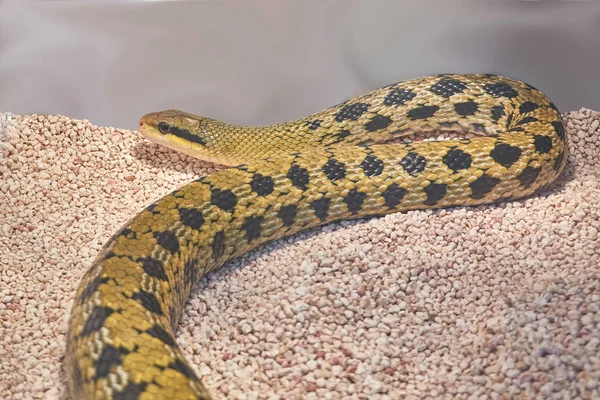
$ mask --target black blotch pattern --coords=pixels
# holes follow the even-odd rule
[[[87,320],[83,328],[81,335],[85,337],[86,336],[99,330],[103,325],[105,321],[114,311],[113,309],[106,307],[99,306],[95,306]]]
[[[345,202],[349,210],[354,214],[358,212],[361,208],[366,196],[366,193],[361,192],[354,188],[349,191],[349,192],[344,199],[344,203]]]
[[[470,100],[466,102],[458,103],[454,104],[454,108],[456,112],[460,115],[464,117],[468,116],[473,115],[478,111],[478,105],[472,100]]]
[[[355,103],[348,105],[344,106],[335,116],[336,121],[341,122],[345,120],[356,120],[363,114],[367,111],[371,104],[363,103]]]
[[[494,160],[494,161],[507,168],[508,168],[518,160],[521,154],[521,148],[504,143],[497,143],[493,149],[491,150],[490,155]]]
[[[331,200],[328,198],[323,198],[316,200],[314,200],[311,204],[312,209],[315,211],[315,215],[322,221],[324,221],[327,217],[330,205]]]
[[[159,302],[155,295],[152,293],[143,290],[133,294],[132,299],[140,302],[146,309],[155,314],[162,315],[163,311]]]
[[[203,145],[207,144],[206,143],[204,139],[197,135],[192,134],[190,131],[177,127],[171,127],[169,132],[176,136],[180,137],[191,142],[196,143]]]
[[[343,140],[345,138],[351,135],[351,132],[348,130],[342,130],[335,136],[338,138],[338,142]]]
[[[245,239],[249,242],[259,237],[261,229],[260,225],[263,220],[263,216],[250,216],[245,219],[242,225],[242,229],[246,231],[245,235]]]
[[[126,228],[122,230],[119,234],[119,236],[127,237],[127,236],[133,232],[131,229]]]
[[[294,164],[290,168],[286,176],[291,182],[294,186],[302,190],[306,189],[309,182],[309,175],[307,169]]]
[[[513,98],[517,96],[518,92],[511,86],[504,82],[497,83],[489,84],[485,85],[484,88],[486,92],[496,98],[503,97],[509,98]]]
[[[502,117],[506,114],[505,113],[504,106],[500,105],[497,105],[492,107],[492,119],[496,122]]]
[[[154,233],[155,238],[157,239],[157,243],[168,251],[173,254],[179,251],[179,242],[176,236],[170,231],[164,231],[159,233]]]
[[[387,106],[398,105],[402,105],[406,102],[412,100],[416,95],[415,93],[409,90],[400,88],[401,89],[395,89],[390,92],[384,99],[384,105]]]
[[[434,93],[443,97],[448,98],[455,94],[463,92],[466,87],[466,84],[456,79],[450,78],[444,78],[439,81],[429,89]]]
[[[142,263],[142,267],[145,272],[149,275],[156,278],[164,281],[168,280],[164,266],[162,261],[151,257],[148,257],[141,259]]]
[[[484,173],[484,174],[471,183],[470,184],[471,191],[472,193],[470,197],[474,199],[481,199],[493,189],[500,181],[500,179],[489,176]]]
[[[178,209],[180,220],[184,225],[188,226],[193,229],[198,230],[204,224],[205,220],[203,216],[202,212],[196,209],[184,208],[180,208]]]
[[[109,344],[105,344],[103,349],[98,359],[94,361],[96,373],[94,378],[97,382],[98,379],[106,377],[110,372],[112,367],[121,364],[121,356],[129,353],[130,352],[123,348],[118,349],[113,346]]]
[[[223,230],[221,230],[214,235],[213,241],[211,246],[212,250],[212,258],[215,259],[222,257],[226,249],[225,234]]]
[[[107,282],[108,282],[109,278],[99,276],[95,278],[94,279],[94,280],[89,283],[82,293],[80,297],[80,303],[84,303],[86,301],[98,290],[99,286]]]
[[[297,206],[293,204],[289,205],[286,205],[282,206],[278,212],[278,217],[282,219],[284,225],[286,226],[290,226],[293,224],[297,214]]]
[[[456,172],[461,169],[467,169],[471,167],[472,161],[472,156],[462,150],[458,149],[452,149],[443,157],[443,161],[448,167]]]
[[[534,144],[536,151],[537,152],[543,154],[548,153],[552,148],[552,141],[550,137],[543,135],[535,135],[534,138]]]
[[[560,139],[564,139],[565,135],[564,123],[557,121],[553,121],[552,124],[556,132]]]
[[[84,382],[83,376],[80,368],[79,367],[77,363],[73,363],[72,368],[73,366],[72,373],[72,374],[74,382],[74,386],[78,388],[82,386],[83,386]]]
[[[155,203],[153,203],[149,205],[145,208],[145,211],[153,212],[153,211],[157,206],[159,204]]]
[[[539,105],[533,102],[529,101],[522,103],[519,108],[519,112],[523,114],[534,111],[535,110],[539,108]]]
[[[137,400],[144,391],[148,383],[142,382],[138,384],[131,382],[129,382],[123,391],[119,392],[115,392],[113,395],[114,400]]]
[[[154,326],[146,330],[146,333],[158,339],[164,343],[171,347],[175,347],[176,344],[175,340],[171,334],[170,334],[160,326],[158,325],[154,325]]]
[[[382,194],[385,200],[386,205],[391,208],[396,207],[402,200],[406,194],[407,190],[398,186],[396,183],[393,183],[387,187],[387,188]]]
[[[189,379],[193,380],[197,380],[196,376],[192,369],[189,368],[184,362],[179,359],[177,359],[169,365],[169,368],[173,369],[179,372],[185,376]]]
[[[410,174],[422,172],[425,168],[426,164],[426,159],[415,152],[411,151],[401,160],[400,164],[406,172],[410,173]]]
[[[522,125],[533,122],[539,121],[539,119],[535,117],[529,116],[521,119],[518,124],[521,125]]]
[[[223,190],[219,189],[211,189],[211,204],[216,206],[220,208],[225,211],[231,212],[237,204],[237,197],[232,191],[227,189]]]
[[[531,186],[535,181],[539,175],[541,171],[541,168],[536,168],[529,166],[527,166],[523,171],[517,178],[520,182],[521,185],[527,187]]]
[[[564,158],[564,152],[561,151],[557,156],[554,163],[553,168],[554,170],[558,171],[561,166],[562,163]]]
[[[430,205],[434,205],[440,200],[444,197],[447,191],[447,185],[443,184],[432,183],[423,189],[427,196],[427,198],[423,204]]]
[[[273,179],[269,176],[264,176],[260,174],[256,173],[253,177],[251,183],[252,190],[256,192],[260,196],[266,196],[270,194],[274,191],[274,184]]]
[[[366,175],[370,177],[379,175],[382,173],[384,165],[383,161],[375,156],[371,155],[367,155],[360,165]]]
[[[413,120],[424,119],[431,117],[439,110],[439,107],[434,105],[429,106],[425,105],[417,107],[408,111],[407,116]]]
[[[391,118],[387,116],[377,115],[376,114],[369,122],[365,124],[365,129],[366,127],[367,131],[372,132],[383,129],[387,128],[393,122]]]
[[[320,127],[320,124],[324,121],[320,120],[313,120],[315,121],[310,121],[306,123],[306,125],[309,129],[314,130],[315,130]]]
[[[329,180],[333,181],[341,179],[345,177],[346,173],[345,167],[342,163],[338,161],[333,158],[331,158],[323,165],[322,170],[325,174]]]

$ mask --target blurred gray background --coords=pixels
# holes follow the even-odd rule
[[[167,108],[177,108],[229,122],[261,125],[303,117],[356,95],[393,82],[434,73],[493,72],[524,80],[548,94],[563,112],[585,107],[600,110],[600,1],[492,1],[308,0],[132,1],[42,1],[0,0],[0,110],[16,113],[53,113],[91,120],[95,124],[135,129],[141,114]]]

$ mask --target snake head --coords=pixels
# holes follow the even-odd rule
[[[147,139],[153,142],[190,155],[197,158],[205,159],[209,152],[210,145],[210,137],[204,128],[206,119],[203,117],[177,110],[171,109],[158,112],[155,112],[144,115],[139,122],[139,132]]]

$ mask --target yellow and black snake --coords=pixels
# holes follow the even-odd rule
[[[75,297],[69,327],[66,357],[68,383],[73,399],[210,399],[208,391],[175,342],[174,333],[183,305],[198,278],[263,243],[330,222],[410,210],[491,203],[525,197],[553,182],[563,169],[568,157],[562,115],[548,98],[533,87],[518,80],[490,74],[446,74],[419,78],[386,86],[300,120],[263,127],[237,126],[175,110],[147,114],[141,119],[139,131],[149,140],[231,167],[196,180],[155,201],[130,220],[109,240],[81,281]],[[470,135],[459,139],[403,141],[410,135],[436,133],[447,130]]]

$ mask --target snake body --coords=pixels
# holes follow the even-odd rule
[[[447,74],[418,78],[383,87],[300,120],[263,127],[233,125],[175,110],[152,113],[141,118],[139,131],[148,139],[204,159],[231,167],[196,180],[162,197],[128,221],[106,244],[83,277],[76,292],[69,324],[66,355],[67,381],[73,399],[211,399],[210,394],[177,345],[174,334],[182,308],[194,284],[207,273],[263,243],[330,222],[418,209],[484,204],[526,197],[553,182],[563,169],[567,158],[564,126],[559,111],[545,95],[533,87],[518,80],[490,74]],[[439,133],[445,129],[471,136],[448,140],[405,140],[415,134]]]

